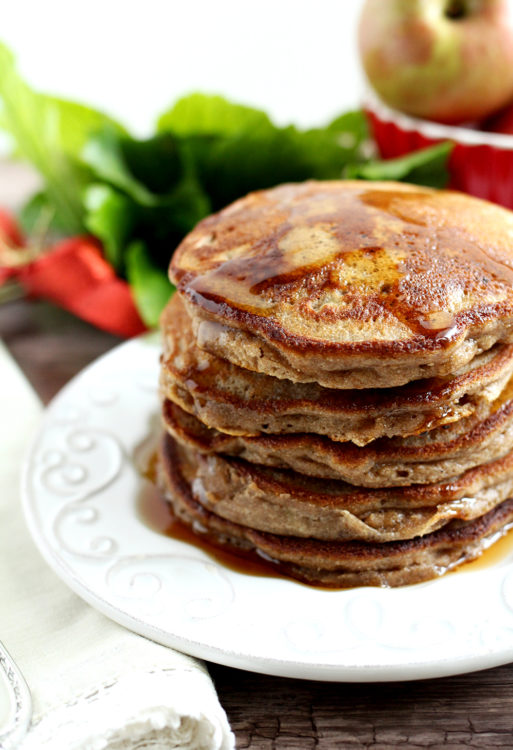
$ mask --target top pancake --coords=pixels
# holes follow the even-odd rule
[[[414,380],[453,372],[498,341],[507,342],[513,340],[513,214],[502,208],[462,194],[388,182],[333,181],[285,185],[251,194],[201,222],[182,242],[171,261],[170,277],[185,298],[199,347],[248,369],[300,382],[316,382],[332,388],[390,387]]]

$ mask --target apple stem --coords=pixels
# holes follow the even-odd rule
[[[467,15],[467,11],[466,4],[465,0],[449,0],[445,8],[444,15],[448,18],[453,20],[457,20],[463,18]]]

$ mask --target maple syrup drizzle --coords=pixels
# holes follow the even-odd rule
[[[227,230],[224,222],[232,223],[232,217],[220,217],[216,230],[219,244],[216,264],[195,276],[187,285],[187,293],[210,312],[225,317],[226,309],[234,306],[261,317],[273,317],[276,302],[285,288],[285,296],[295,294],[296,284],[302,284],[314,277],[314,286],[357,289],[366,297],[377,296],[380,306],[411,330],[413,335],[448,345],[460,335],[460,328],[451,300],[459,298],[467,284],[475,285],[478,294],[485,296],[490,282],[506,285],[513,282],[513,269],[499,258],[493,247],[439,215],[436,205],[429,212],[431,193],[420,188],[414,191],[394,191],[366,187],[347,191],[334,197],[329,189],[293,196],[290,205],[279,204],[269,209],[269,232],[263,237],[246,235],[242,238]],[[386,224],[385,248],[379,245],[384,220]],[[331,199],[330,210],[323,213],[322,205]],[[464,270],[454,271],[461,257]],[[316,213],[314,198],[322,198]],[[420,205],[427,205],[427,211],[418,210]]]
[[[513,528],[509,528],[483,551],[476,559],[461,563],[451,572],[466,573],[476,572],[487,569],[500,564],[508,560],[513,554]]]
[[[274,564],[265,560],[255,553],[241,550],[236,553],[217,544],[204,533],[196,532],[177,518],[170,505],[156,485],[149,478],[145,478],[137,503],[137,515],[147,527],[158,533],[171,538],[177,541],[187,543],[204,552],[221,565],[237,573],[261,577],[283,578],[289,580],[293,580],[288,576],[280,574],[279,563]]]

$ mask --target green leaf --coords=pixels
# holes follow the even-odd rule
[[[256,128],[273,127],[269,117],[262,111],[242,105],[232,103],[220,96],[194,93],[177,101],[175,105],[158,119],[157,131],[171,131],[180,136],[199,135],[230,136],[238,133],[242,130],[252,130]]]
[[[382,180],[393,180],[404,181],[425,186],[442,188],[446,186],[449,178],[447,163],[453,147],[452,142],[443,142],[427,148],[421,149],[398,158],[379,161],[373,161],[357,165],[350,165],[346,172],[346,176],[351,179]]]
[[[66,233],[67,227],[67,217],[59,215],[58,208],[45,189],[34,194],[24,205],[18,214],[18,218],[25,234],[37,237],[44,236],[48,232],[54,232],[59,234]]]
[[[106,124],[120,131],[121,127],[108,117],[82,105],[34,92],[17,73],[13,56],[5,46],[0,43],[0,126],[14,137],[16,144],[16,153],[30,161],[45,179],[45,190],[49,200],[53,205],[63,227],[70,232],[83,231],[83,209],[81,201],[81,192],[88,179],[88,171],[80,161],[80,151],[92,132]]]
[[[91,195],[86,189],[85,196],[89,198],[86,226],[102,239],[109,259],[123,272],[123,247],[132,239],[144,240],[151,251],[151,258],[165,269],[173,251],[184,235],[194,227],[196,223],[211,211],[211,204],[201,185],[194,176],[195,166],[190,162],[187,147],[170,134],[165,133],[145,141],[121,137],[107,129],[91,137],[84,149],[84,158],[98,181]],[[156,194],[148,187],[148,183],[160,190]],[[137,178],[144,177],[146,184]],[[99,193],[100,185],[105,188]]]
[[[201,219],[211,213],[211,208],[209,200],[199,184],[192,179],[183,181],[170,195],[165,197],[158,205],[151,207],[139,207],[139,219],[134,235],[144,239],[151,251],[151,255],[154,262],[163,269],[167,268],[171,256],[182,239],[197,223]]]
[[[158,202],[158,198],[154,195],[132,175],[126,163],[119,134],[107,126],[102,131],[92,135],[85,145],[81,155],[83,159],[93,172],[97,180],[103,180],[110,184],[123,190],[137,202],[143,205],[151,206]]]
[[[189,172],[196,176],[209,196],[212,207],[218,209],[249,191],[273,186],[281,182],[302,180],[312,178],[322,179],[339,178],[347,164],[362,161],[361,145],[369,136],[365,117],[362,111],[350,112],[337,118],[325,128],[301,131],[294,127],[277,128],[262,111],[228,102],[220,97],[195,94],[181,100],[159,120],[159,129],[171,131],[182,139],[182,151],[186,154],[185,163],[189,165]]]
[[[176,231],[184,235],[193,229],[196,224],[202,219],[211,213],[211,204],[208,196],[204,191],[199,183],[193,178],[186,178],[175,189],[162,203],[159,212],[164,220],[163,214],[168,213],[169,219],[168,224]]]
[[[134,241],[128,247],[126,252],[127,270],[127,276],[139,311],[143,320],[148,327],[157,327],[161,312],[174,290],[173,286],[168,279],[166,273],[154,265],[150,257],[144,242],[140,241]]]
[[[159,129],[167,129],[181,139],[181,148],[188,171],[200,182],[209,197],[212,208],[216,210],[252,190],[270,187],[281,182],[305,180],[311,178],[323,179],[340,178],[347,163],[359,163],[363,158],[361,145],[369,139],[366,119],[362,111],[349,112],[337,118],[326,127],[302,131],[292,126],[278,129],[262,111],[228,102],[220,97],[195,94],[181,100],[159,120]]]
[[[136,222],[137,208],[129,198],[108,185],[100,184],[92,184],[86,188],[83,200],[86,211],[85,224],[87,229],[102,241],[105,255],[109,263],[117,270],[123,270],[123,251],[130,238]]]
[[[187,143],[198,179],[209,196],[214,210],[218,209],[250,191],[269,187],[284,182],[296,182],[308,179],[340,179],[347,164],[361,160],[360,148],[367,131],[361,129],[361,120],[355,117],[354,131],[349,130],[349,121],[338,129],[315,129],[301,131],[292,126],[285,128],[272,128],[265,130],[245,131],[229,138],[221,138],[214,141],[198,138],[188,139]],[[344,142],[342,135],[348,136]]]
[[[351,139],[346,139],[345,147],[357,147],[357,145],[369,137],[368,121],[363,110],[354,110],[342,114],[336,117],[324,130],[336,134],[341,135],[345,133],[350,135]]]
[[[164,132],[146,140],[138,140],[131,138],[125,138],[121,139],[120,145],[126,167],[134,178],[151,192],[158,195],[166,194],[172,191],[180,180],[184,172],[183,160],[178,139],[171,133]]]

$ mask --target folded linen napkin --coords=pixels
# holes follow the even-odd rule
[[[0,341],[0,579],[0,639],[24,675],[32,693],[33,707],[32,725],[19,747],[25,750],[105,750],[183,748],[187,750],[228,750],[234,747],[234,739],[208,673],[200,662],[131,633],[92,609],[60,582],[40,557],[28,535],[20,509],[19,484],[22,457],[41,412],[41,404]],[[5,706],[7,681],[0,680],[0,748],[13,748],[13,740],[2,736],[2,717],[9,713]]]

